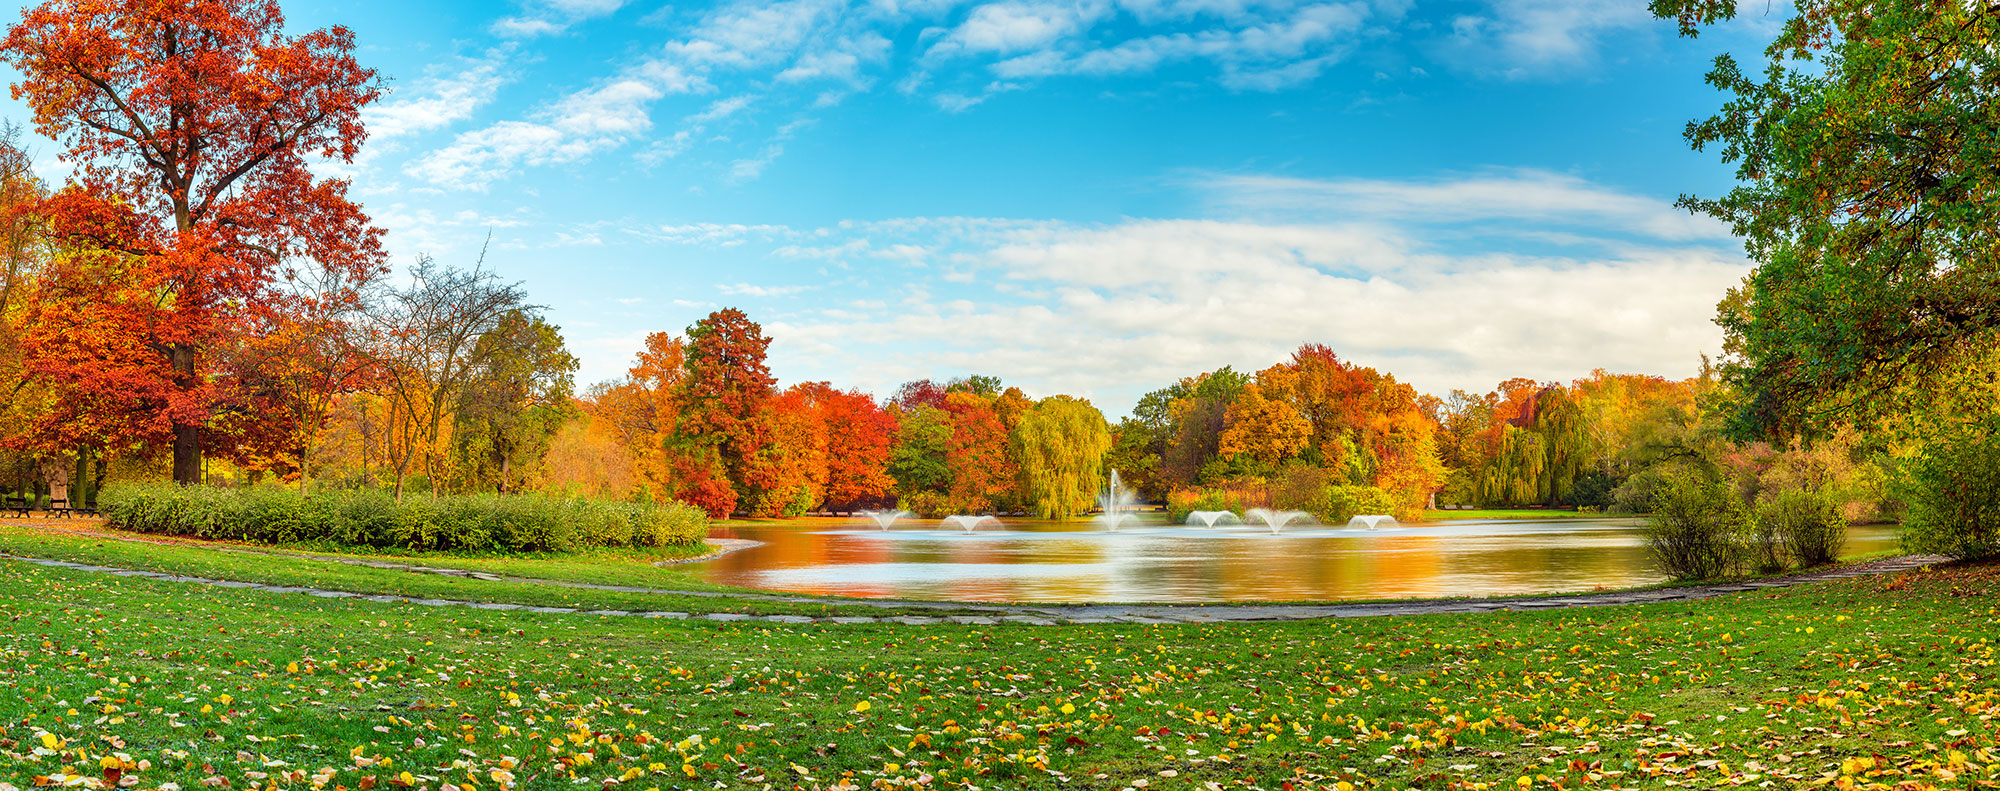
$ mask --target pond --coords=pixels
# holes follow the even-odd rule
[[[906,519],[883,531],[867,521],[828,518],[717,527],[713,535],[763,542],[688,568],[715,583],[778,591],[859,597],[991,602],[1196,602],[1386,599],[1557,593],[1642,586],[1666,580],[1644,545],[1640,520],[1629,518],[1441,521],[1368,530],[1293,526],[1276,535],[1264,527],[1192,528],[1160,524],[1160,514],[1112,532],[1090,522],[1052,522],[1018,519],[983,523],[970,532],[933,521]],[[1852,527],[1844,554],[1850,556],[1895,548],[1894,526]]]

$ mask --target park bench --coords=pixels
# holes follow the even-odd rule
[[[21,518],[26,518],[31,514],[27,497],[8,497],[0,502],[0,512],[9,513]]]
[[[57,499],[51,498],[44,510],[45,514],[51,518],[57,518],[69,516],[72,510],[69,508],[67,499]]]

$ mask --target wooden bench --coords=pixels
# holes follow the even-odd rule
[[[21,518],[27,518],[30,514],[28,500],[24,497],[8,497],[0,502],[0,512],[9,513]]]
[[[72,510],[69,508],[67,499],[57,499],[51,498],[44,510],[45,514],[51,518],[57,518],[69,516]]]

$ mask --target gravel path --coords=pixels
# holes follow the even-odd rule
[[[943,622],[974,625],[1017,623],[1040,625],[1112,623],[1166,624],[1298,621],[1332,618],[1541,610],[1700,600],[1728,594],[1906,571],[1946,561],[1942,556],[1911,555],[1779,577],[1740,582],[1562,596],[1396,601],[1346,604],[1084,605],[1007,605],[905,600],[846,599],[726,592],[670,590],[494,575],[475,571],[325,555],[282,553],[283,557],[304,557],[345,564],[493,581],[641,594],[662,594],[724,600],[907,610],[937,610],[939,615],[828,616],[764,615],[736,612],[695,613],[671,611],[586,610],[445,599],[425,599],[212,579],[1,554],[0,558],[44,566],[217,587],[301,594],[324,598],[352,598],[384,603],[407,602],[430,606],[568,614],[790,624],[927,624]],[[719,544],[717,553],[736,550],[742,545]],[[92,531],[96,536],[118,540],[134,539]],[[229,548],[220,551],[267,554],[247,549]]]

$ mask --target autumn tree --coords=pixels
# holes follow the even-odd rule
[[[515,312],[531,309],[519,284],[505,283],[480,263],[465,271],[422,259],[411,271],[408,286],[379,292],[369,310],[376,367],[390,401],[395,495],[400,499],[413,462],[421,466],[434,495],[442,491],[447,471],[448,451],[446,429],[452,425],[451,415],[484,365],[482,352],[495,351],[495,346],[481,347],[479,342]]]
[[[340,26],[288,36],[276,2],[247,0],[49,0],[29,9],[0,44],[0,59],[24,76],[11,93],[30,107],[37,132],[58,142],[75,169],[75,184],[44,201],[42,211],[60,242],[101,261],[93,266],[118,278],[114,288],[86,301],[95,317],[91,331],[119,337],[109,345],[135,346],[149,363],[129,367],[124,400],[154,414],[172,438],[175,481],[197,481],[204,429],[216,394],[210,351],[231,338],[246,316],[286,309],[274,285],[288,267],[314,266],[362,277],[381,265],[380,233],[347,194],[347,181],[314,175],[308,161],[317,158],[351,163],[365,135],[359,112],[381,95],[376,74],[356,64],[352,34]],[[58,376],[83,376],[102,359],[80,355],[86,346],[37,350],[37,366]]]
[[[1732,54],[1717,55],[1705,80],[1726,95],[1715,115],[1689,123],[1685,136],[1696,151],[1716,147],[1723,161],[1736,164],[1737,186],[1718,197],[1683,197],[1681,206],[1728,222],[1758,265],[1738,292],[1725,299],[1718,316],[1735,354],[1727,376],[1744,391],[1731,424],[1739,437],[1826,431],[1844,420],[1881,417],[1879,390],[1900,383],[1922,386],[1943,382],[1942,372],[1994,343],[2000,320],[2000,181],[1991,176],[2000,160],[2000,129],[1991,112],[2000,90],[2000,9],[1987,2],[1879,3],[1854,0],[1799,0],[1755,64],[1740,64]],[[1677,21],[1687,37],[1736,15],[1738,5],[1720,0],[1652,0],[1654,14]]]
[[[1220,439],[1226,424],[1227,409],[1251,379],[1225,365],[1216,371],[1188,378],[1179,383],[1179,390],[1185,394],[1173,400],[1169,407],[1173,432],[1167,443],[1161,466],[1166,478],[1175,486],[1188,486],[1204,480],[1204,469],[1220,454]]]
[[[713,312],[687,329],[684,352],[685,377],[679,390],[680,420],[676,430],[682,446],[695,452],[681,462],[684,483],[707,502],[690,501],[707,508],[712,516],[727,516],[741,500],[756,494],[751,467],[770,435],[766,407],[775,383],[765,362],[770,339],[762,334],[761,327],[736,308],[727,308]],[[726,486],[736,494],[724,503],[718,483]]]
[[[765,440],[747,469],[745,482],[750,495],[745,501],[748,514],[759,517],[798,517],[823,501],[828,478],[829,432],[818,402],[819,388],[796,385],[768,400],[759,419],[765,430]]]
[[[1235,401],[1228,406],[1224,420],[1225,427],[1219,438],[1218,452],[1225,456],[1249,456],[1265,466],[1274,466],[1291,458],[1305,448],[1312,435],[1312,424],[1294,407],[1286,402],[1266,399],[1256,382],[1245,386]]]
[[[584,418],[566,423],[552,438],[536,472],[536,485],[543,490],[601,499],[620,500],[631,496],[638,483],[635,460],[624,444],[609,432],[600,429],[585,409]]]
[[[1112,444],[1109,426],[1100,412],[1089,401],[1059,394],[1041,400],[1023,416],[1011,439],[1020,464],[1021,494],[1032,510],[1047,519],[1066,519],[1089,511],[1106,483],[1104,459]]]
[[[824,502],[830,509],[841,510],[882,506],[892,502],[890,494],[895,482],[888,469],[897,429],[895,420],[867,394],[857,391],[837,391],[824,382],[803,384],[794,387],[808,392],[825,428],[827,443]]]
[[[952,502],[961,510],[974,513],[1004,509],[1014,498],[1016,463],[1010,456],[1008,430],[993,406],[993,399],[968,389],[948,392],[944,408],[950,430],[944,446],[945,462],[950,471],[950,492]]]

